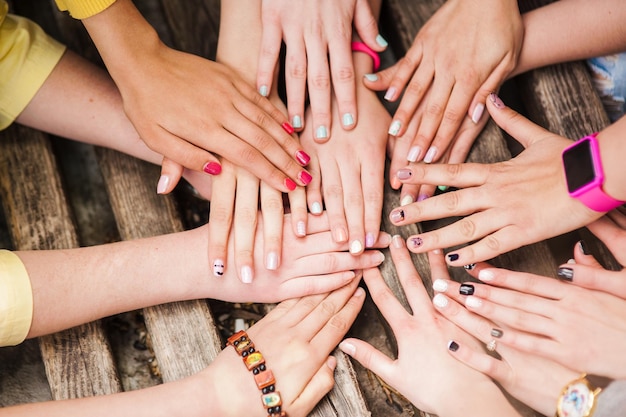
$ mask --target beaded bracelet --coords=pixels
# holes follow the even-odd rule
[[[375,72],[380,68],[381,62],[380,58],[377,52],[376,52],[370,48],[363,42],[353,41],[351,44],[352,51],[357,52],[362,52],[367,54],[373,59],[374,63],[373,68]]]
[[[279,392],[275,390],[275,379],[272,371],[266,368],[265,360],[260,352],[256,351],[253,343],[245,331],[239,331],[231,336],[227,341],[227,345],[233,346],[235,350],[242,358],[245,365],[254,375],[254,379],[257,386],[262,393],[261,399],[263,405],[267,411],[269,417],[287,417],[286,411],[282,411],[282,399]]]

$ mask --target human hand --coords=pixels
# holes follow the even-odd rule
[[[367,0],[351,0],[338,2],[333,0],[273,0],[262,2],[263,35],[258,67],[257,86],[262,95],[266,95],[271,89],[282,41],[286,44],[286,59],[285,77],[289,115],[295,129],[303,128],[306,87],[308,81],[308,91],[312,112],[311,127],[317,141],[327,141],[331,131],[331,83],[338,102],[338,112],[342,127],[347,130],[355,127],[357,122],[357,108],[355,94],[355,74],[352,58],[351,44],[353,24],[362,41],[375,51],[383,51],[388,44],[378,33],[377,23]]]
[[[372,298],[392,329],[398,343],[398,358],[393,360],[367,343],[356,339],[347,339],[340,344],[340,348],[384,380],[423,411],[436,414],[443,417],[472,415],[491,416],[517,415],[506,401],[499,390],[490,379],[454,360],[446,352],[445,346],[450,339],[460,340],[462,344],[478,347],[477,341],[447,320],[438,315],[433,306],[401,237],[394,236],[390,251],[399,276],[413,314],[407,312],[384,282],[378,269],[367,269],[363,275]],[[449,276],[442,254],[429,252],[432,276]],[[464,393],[463,401],[449,401],[460,392]]]
[[[465,188],[395,209],[390,214],[390,219],[396,226],[420,221],[462,215],[466,217],[450,225],[431,232],[409,237],[408,246],[411,251],[424,252],[440,247],[448,247],[469,242],[477,242],[447,254],[449,265],[460,266],[485,260],[513,249],[572,230],[590,223],[603,214],[587,208],[584,204],[568,195],[561,160],[561,153],[571,142],[536,125],[509,108],[494,94],[489,96],[487,107],[494,121],[527,148],[520,155],[508,161],[487,165],[469,163],[456,165],[433,164],[429,165],[419,164],[400,170],[397,175],[403,183],[445,185]]]
[[[306,416],[334,384],[333,372],[337,361],[330,354],[351,326],[361,308],[365,298],[363,289],[357,287],[358,278],[351,283],[331,293],[315,295],[297,299],[291,299],[280,304],[252,327],[247,332],[256,350],[262,354],[268,368],[275,377],[275,391],[280,392],[283,410],[291,417]],[[261,394],[255,383],[252,372],[247,370],[241,359],[232,347],[226,347],[201,375],[206,383],[205,390],[215,400],[210,407],[220,415],[233,416],[267,416],[267,411],[262,407],[260,398]]]
[[[410,137],[411,141],[403,141],[394,153],[392,162],[396,165],[401,163],[423,161],[427,163],[439,160],[445,152],[466,115],[476,124],[481,120],[487,95],[498,90],[501,84],[516,66],[523,38],[523,26],[517,2],[512,0],[503,1],[487,0],[480,2],[480,7],[474,2],[456,0],[445,2],[420,30],[406,56],[393,66],[377,74],[365,78],[365,84],[375,90],[386,90],[385,99],[395,101],[406,86],[406,91],[394,116],[388,133],[395,136],[405,134],[412,119],[417,120],[417,128]]]

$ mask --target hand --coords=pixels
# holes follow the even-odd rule
[[[590,223],[603,215],[588,208],[584,204],[568,195],[561,160],[561,153],[571,142],[534,124],[503,104],[495,94],[489,96],[487,107],[494,121],[527,148],[522,153],[509,161],[488,165],[472,164],[448,165],[438,164],[428,165],[422,164],[410,166],[398,172],[397,176],[406,184],[418,184],[445,185],[465,188],[393,210],[390,214],[391,221],[397,225],[460,215],[469,215],[450,225],[422,235],[409,237],[408,244],[410,251],[423,252],[441,247],[448,247],[473,241],[477,242],[448,254],[447,258],[449,265],[460,266],[486,260],[513,249],[570,231]]]
[[[302,129],[307,81],[312,113],[312,127],[316,140],[327,141],[331,130],[331,81],[339,106],[339,119],[343,128],[348,130],[354,128],[357,122],[357,108],[355,94],[355,72],[353,67],[351,45],[353,24],[362,41],[375,51],[381,51],[388,45],[378,33],[377,24],[367,0],[351,0],[338,2],[333,0],[269,0],[262,2],[263,35],[258,67],[257,84],[260,92],[267,94],[271,88],[281,47],[281,39],[286,43],[286,85],[290,120],[296,129]]]
[[[364,366],[378,375],[423,411],[444,417],[473,415],[494,416],[517,415],[506,401],[497,387],[488,378],[452,359],[446,352],[445,346],[450,339],[460,340],[469,346],[478,346],[475,340],[450,322],[441,318],[432,307],[427,293],[400,236],[394,236],[390,251],[413,314],[408,313],[385,284],[379,271],[375,269],[364,270],[364,280],[374,301],[391,327],[398,343],[398,358],[393,360],[363,341],[348,338],[340,344],[341,350],[353,357]],[[447,268],[440,251],[428,254],[433,276],[448,276]],[[460,392],[464,393],[463,401],[449,401]]]
[[[411,120],[418,119],[418,128],[409,141],[403,141],[394,153],[392,162],[396,165],[400,163],[423,161],[428,163],[439,160],[449,146],[467,113],[475,124],[481,120],[487,95],[498,90],[501,84],[516,66],[522,43],[523,25],[516,1],[485,0],[481,2],[453,1],[445,2],[420,30],[406,56],[395,65],[379,73],[374,81],[365,80],[366,85],[376,90],[386,90],[385,99],[395,101],[406,86],[406,90],[394,117],[388,133],[395,136],[404,134]]]

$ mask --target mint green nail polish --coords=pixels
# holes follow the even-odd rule
[[[345,113],[342,117],[342,122],[343,126],[352,126],[354,123],[354,119],[353,115],[349,113]]]
[[[378,77],[376,74],[365,74],[364,76],[368,81],[373,82],[378,81],[379,78]]]
[[[295,116],[294,116],[292,121],[292,125],[295,129],[299,129],[302,128],[302,120],[301,116],[297,115]]]
[[[261,85],[259,89],[259,94],[263,96],[263,97],[267,97],[268,95],[268,86],[266,85]]]
[[[323,139],[328,138],[328,131],[326,127],[326,126],[321,125],[323,126],[319,126],[316,130],[316,138],[319,139]]]
[[[449,186],[443,186],[441,185],[437,187],[440,191],[444,192],[448,190]]]
[[[383,47],[387,47],[388,45],[388,43],[379,33],[376,38],[376,42],[379,46]]]

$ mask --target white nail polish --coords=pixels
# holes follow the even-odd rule
[[[306,236],[306,225],[304,221],[299,221],[296,226],[297,234],[297,235],[301,237]]]
[[[311,213],[317,215],[321,214],[322,212],[322,207],[321,203],[317,202],[313,202],[311,205]]]
[[[448,288],[448,285],[446,281],[441,279],[436,279],[433,283],[433,285],[432,286],[434,291],[439,292],[446,292]]]
[[[158,182],[157,187],[157,194],[164,194],[169,186],[170,180],[169,176],[165,175],[161,175]]]
[[[266,268],[269,270],[276,270],[278,266],[278,256],[275,252],[271,252],[267,254],[266,264]]]
[[[480,120],[484,111],[485,106],[481,103],[478,103],[475,107],[473,112],[472,115],[472,120],[474,124],[477,124]]]
[[[252,283],[253,278],[252,275],[252,271],[250,267],[248,266],[243,266],[241,269],[241,279],[243,283],[248,284]]]
[[[235,332],[242,331],[247,329],[247,327],[243,318],[236,318],[234,324],[234,330]]]
[[[495,276],[493,271],[486,269],[484,269],[480,271],[478,275],[478,279],[484,282],[488,282],[494,280]]]
[[[351,243],[350,248],[350,253],[354,254],[358,254],[362,252],[363,250],[363,245],[360,240],[355,240]]]
[[[356,347],[352,344],[344,341],[339,344],[340,349],[345,353],[351,356],[353,356],[356,352]]]
[[[476,297],[472,296],[468,296],[465,301],[465,305],[468,307],[473,308],[479,308],[481,305],[482,307],[482,300]]]
[[[368,81],[373,82],[378,81],[379,78],[378,77],[376,74],[365,74],[364,76]]]
[[[414,201],[413,197],[410,195],[405,195],[407,196],[403,197],[400,204],[402,205],[400,206],[405,206],[413,203]]]
[[[576,264],[576,263],[575,259],[569,259],[567,262],[567,264]]]
[[[213,272],[214,276],[219,277],[223,276],[224,272],[224,264],[223,260],[219,259],[216,259],[213,264]]]
[[[434,159],[437,154],[437,148],[433,146],[431,146],[427,152],[424,158],[424,162],[427,163],[431,163]]]
[[[392,100],[394,97],[397,91],[395,87],[392,87],[388,89],[384,96],[384,99],[388,101]]]
[[[437,293],[433,298],[433,304],[439,308],[443,308],[447,307],[449,302],[448,301],[447,297],[440,293]]]
[[[259,94],[263,96],[263,97],[267,97],[268,95],[268,86],[266,85],[261,85],[259,89]]]
[[[421,147],[419,146],[415,146],[411,147],[407,156],[407,161],[412,162],[416,162],[419,157],[421,153]]]
[[[388,131],[388,134],[393,136],[397,136],[399,132],[401,127],[401,123],[398,121],[393,121]]]

